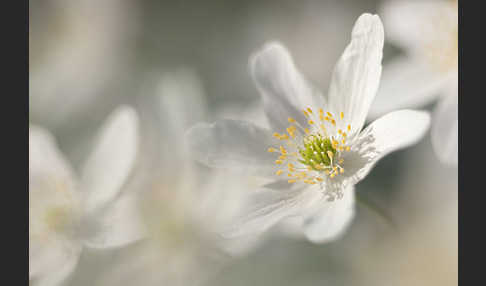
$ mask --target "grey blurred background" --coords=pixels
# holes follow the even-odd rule
[[[381,2],[371,0],[287,1],[184,1],[86,0],[30,0],[29,5],[30,121],[48,128],[57,138],[60,147],[77,169],[99,125],[118,104],[126,103],[136,107],[142,119],[143,136],[148,139],[157,126],[147,127],[157,112],[153,99],[154,83],[160,74],[183,68],[192,70],[198,75],[205,92],[210,120],[234,110],[242,112],[259,104],[259,96],[248,72],[247,65],[249,55],[269,40],[279,40],[288,47],[302,73],[325,92],[335,63],[349,41],[351,29],[358,16],[364,12],[377,13]],[[395,221],[396,227],[391,226],[375,213],[358,205],[356,218],[343,239],[329,244],[315,245],[301,238],[274,236],[248,256],[236,259],[211,279],[208,285],[457,285],[457,169],[442,166],[434,156],[428,134],[418,145],[392,154],[382,159],[368,177],[356,187],[359,195],[381,208]],[[126,250],[85,251],[70,285],[92,285],[103,271]],[[402,51],[385,43],[385,61]],[[155,143],[147,142],[148,150],[156,150]]]

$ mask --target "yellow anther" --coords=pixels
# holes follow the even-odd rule
[[[343,119],[344,117],[344,113],[342,112],[340,112],[340,118]]]
[[[300,176],[303,178],[307,176],[307,173],[306,172],[302,172],[301,171]]]
[[[309,107],[308,106],[307,111],[310,113],[308,114],[312,114],[313,113],[311,108]]]
[[[333,116],[330,112],[326,112],[326,113],[329,117],[333,117]]]
[[[286,156],[284,155],[282,155],[277,158],[280,160],[285,160],[286,158]]]
[[[350,147],[348,146],[346,146],[345,149],[346,151],[350,151]]]
[[[309,124],[311,125],[315,123],[314,122],[313,120],[309,120],[308,123]]]
[[[294,165],[292,163],[288,163],[288,167],[290,168],[294,168]]]
[[[278,170],[277,172],[276,170],[276,175],[281,175],[283,171],[284,170]]]
[[[331,122],[334,126],[336,123],[334,119],[332,119]]]
[[[327,115],[324,119],[324,120],[329,121],[330,119]]]
[[[341,141],[344,146],[345,143],[345,139],[341,139],[343,140]]]
[[[340,146],[339,149],[340,151],[344,151],[346,149],[342,146]]]
[[[319,108],[319,114],[323,114],[323,109],[321,108]]]
[[[274,134],[273,132],[273,137],[280,138],[280,134],[276,132]]]
[[[287,152],[287,150],[282,146],[280,146],[280,151],[282,154],[286,154]]]
[[[320,120],[323,121],[324,121],[324,115],[322,114],[320,114],[319,117]]]
[[[344,169],[341,168],[340,171],[341,174],[344,173]]]
[[[339,164],[341,164],[345,161],[342,159],[341,159],[339,160]]]
[[[323,180],[323,179],[319,177],[315,177],[316,180],[320,182],[324,181]]]
[[[286,174],[289,176],[287,177],[292,177],[294,175],[291,173]]]
[[[276,160],[275,163],[278,164],[282,164],[283,163],[282,160]]]
[[[309,134],[310,132],[308,128],[305,128],[304,130],[306,134]]]
[[[304,180],[304,183],[309,184],[316,184],[314,181],[310,180]]]
[[[279,139],[282,140],[288,140],[289,138],[287,134],[282,134]]]
[[[342,135],[345,139],[347,136],[346,132],[343,132]]]
[[[330,173],[330,171],[329,170],[325,170],[325,172],[328,176]]]
[[[351,125],[348,125],[347,127],[348,131],[351,131]]]
[[[332,145],[336,145],[335,146],[339,145],[339,142],[337,140],[333,139],[332,141]]]
[[[332,168],[334,172],[335,171],[338,169],[337,166],[335,166]]]
[[[294,183],[298,180],[292,179],[287,181],[289,182],[287,183]]]
[[[332,159],[334,155],[332,151],[327,151],[327,154],[330,159]]]
[[[340,128],[338,131],[339,134],[342,134],[342,130]]]
[[[335,177],[335,174],[333,173],[329,175],[331,176],[330,177],[331,179]]]
[[[278,150],[272,147],[270,147],[270,149],[269,147],[267,151],[270,152],[275,152]]]
[[[309,115],[307,111],[306,110],[302,110],[305,116],[308,117]]]
[[[290,123],[295,123],[296,122],[295,119],[294,119],[290,117],[288,119],[289,124]]]

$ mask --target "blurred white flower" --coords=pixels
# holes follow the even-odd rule
[[[251,58],[250,67],[255,82],[263,98],[264,109],[270,125],[275,133],[247,122],[232,120],[219,121],[213,124],[197,124],[188,131],[186,139],[197,159],[210,167],[242,169],[252,174],[271,177],[277,181],[265,186],[250,199],[250,209],[225,233],[229,238],[264,231],[283,219],[297,216],[301,218],[306,237],[314,242],[325,242],[340,236],[354,215],[354,185],[364,178],[378,160],[390,152],[413,144],[423,136],[429,125],[429,115],[424,112],[405,110],[393,112],[379,119],[363,130],[364,121],[379,84],[384,34],[380,19],[377,15],[363,14],[356,22],[352,32],[352,40],[336,65],[327,97],[322,96],[307,83],[296,68],[287,50],[278,43],[268,44]]]
[[[398,108],[411,108],[420,107],[437,100],[431,132],[433,146],[438,157],[444,164],[457,165],[458,154],[458,18],[457,1],[430,0],[426,1],[410,1],[394,0],[385,3],[382,11],[388,39],[405,50],[405,55],[396,58],[384,66],[382,83],[369,115],[371,119]]]
[[[143,234],[143,230],[132,217],[136,215],[134,202],[130,193],[120,193],[132,170],[136,157],[138,145],[138,120],[135,111],[128,107],[119,107],[109,118],[101,129],[96,146],[84,164],[79,180],[69,163],[58,148],[54,138],[47,130],[32,124],[29,128],[29,277],[34,285],[57,285],[63,282],[75,268],[83,247],[103,248],[121,246],[139,239]]]
[[[199,285],[225,264],[230,256],[244,253],[256,244],[251,241],[239,241],[223,239],[220,235],[221,231],[240,209],[244,201],[243,192],[251,181],[241,179],[227,172],[211,172],[200,170],[188,153],[184,141],[184,132],[191,125],[207,117],[205,98],[200,80],[192,70],[180,69],[163,75],[157,84],[156,92],[159,103],[159,121],[156,131],[162,142],[159,148],[162,156],[151,180],[151,185],[139,200],[142,215],[141,219],[147,230],[147,237],[143,242],[131,250],[100,278],[99,285]],[[152,157],[155,152],[149,152]]]

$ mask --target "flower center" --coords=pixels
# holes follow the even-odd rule
[[[272,135],[283,142],[280,146],[272,146],[267,151],[281,154],[275,162],[279,168],[275,174],[280,175],[287,173],[289,183],[294,183],[300,181],[309,184],[314,184],[321,183],[327,178],[331,179],[340,174],[344,173],[344,160],[341,156],[343,152],[350,151],[350,146],[346,145],[347,133],[338,127],[346,126],[344,119],[344,113],[340,111],[339,118],[335,118],[333,114],[329,112],[324,113],[321,107],[316,115],[310,107],[302,111],[308,120],[309,128],[305,128],[293,118],[288,118],[288,122],[292,124],[286,129],[287,133],[278,134],[277,132]],[[346,128],[348,133],[351,129],[349,123]],[[280,168],[286,165],[286,168]]]

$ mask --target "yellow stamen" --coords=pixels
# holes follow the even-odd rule
[[[308,114],[312,114],[313,113],[311,108],[309,108],[311,107],[307,108],[307,111],[310,113]]]
[[[276,170],[276,175],[281,175],[283,171],[284,170],[278,170],[277,172]]]
[[[343,119],[344,117],[344,113],[342,112],[340,112],[340,118]]]
[[[287,150],[282,146],[280,146],[280,152],[283,154],[287,154]]]
[[[276,160],[275,163],[278,164],[282,164],[283,163],[282,160]]]
[[[330,117],[333,117],[333,115],[329,112],[325,113]]]
[[[308,123],[309,124],[311,125],[315,123],[314,122],[313,120],[309,120]]]
[[[278,150],[272,147],[270,147],[270,149],[269,147],[267,151],[270,152],[275,152]]]
[[[298,180],[292,179],[287,181],[289,182],[287,183],[294,183]]]
[[[351,129],[351,125],[348,125],[347,128],[349,132]]]
[[[295,123],[296,122],[295,119],[294,119],[290,117],[288,119],[289,124],[290,123]]]

